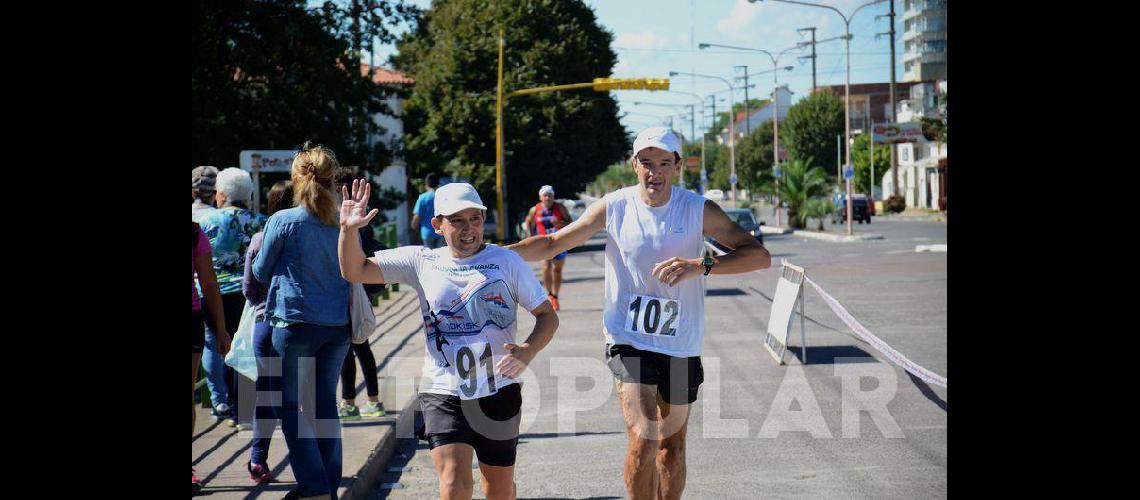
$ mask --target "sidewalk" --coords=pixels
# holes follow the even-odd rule
[[[343,499],[364,498],[372,488],[394,450],[397,436],[411,436],[412,418],[400,418],[405,415],[411,416],[414,399],[413,378],[420,373],[424,346],[423,326],[416,293],[405,286],[374,308],[379,324],[370,341],[379,372],[380,397],[387,412],[387,416],[344,423],[342,427],[343,475],[337,497]],[[199,407],[192,450],[192,461],[197,477],[204,483],[201,495],[214,499],[279,499],[296,486],[288,460],[288,450],[280,427],[273,433],[268,462],[274,475],[272,482],[256,487],[250,481],[246,467],[250,454],[252,431],[237,431],[224,423],[215,423],[208,409]],[[366,400],[363,379],[358,366],[356,405],[361,406]],[[337,396],[340,402],[339,382]]]

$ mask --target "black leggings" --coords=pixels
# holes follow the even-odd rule
[[[377,365],[368,341],[362,344],[352,344],[347,353],[342,369],[341,378],[342,398],[346,400],[355,399],[356,393],[355,381],[356,373],[356,364],[355,357],[359,357],[368,396],[375,397],[379,395],[377,371]]]

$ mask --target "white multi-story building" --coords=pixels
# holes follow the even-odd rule
[[[906,207],[917,207],[940,210],[944,208],[939,200],[945,197],[944,187],[947,152],[947,143],[923,142],[897,144],[900,194],[906,198]],[[889,173],[882,178],[883,195],[890,195],[893,191],[893,175]]]
[[[938,80],[947,80],[946,42],[947,38],[946,23],[946,0],[903,0],[903,18],[904,28],[902,37],[904,46],[903,62],[904,68],[903,81]]]
[[[391,163],[382,170],[379,176],[372,179],[382,188],[391,188],[404,193],[406,198],[409,184],[406,163],[402,157],[404,131],[402,119],[403,112],[401,99],[394,94],[389,96],[386,102],[393,114],[375,113],[372,117],[373,122],[383,128],[384,134],[373,134],[369,139],[369,147],[382,142],[389,151],[393,151]],[[395,224],[399,244],[404,245],[411,244],[412,240],[409,234],[410,212],[407,202],[394,209],[385,211],[384,214],[388,221]],[[380,67],[373,67],[373,80],[376,84],[386,86],[411,86],[415,81],[400,72]],[[361,67],[364,74],[368,73],[368,64]]]

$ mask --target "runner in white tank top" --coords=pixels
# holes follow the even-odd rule
[[[671,186],[681,167],[679,138],[671,131],[660,126],[643,130],[635,140],[631,165],[638,177],[638,185],[613,192],[589,207],[579,219],[552,235],[532,237],[509,247],[528,261],[543,260],[582,244],[597,231],[607,231],[603,325],[607,361],[617,380],[622,409],[630,437],[624,470],[628,498],[680,498],[685,482],[684,444],[689,411],[703,377],[699,356],[704,334],[704,276],[708,274],[737,274],[770,267],[771,256],[755,238],[731,221],[719,206],[688,190]],[[701,259],[703,236],[710,236],[733,250],[717,259]]]

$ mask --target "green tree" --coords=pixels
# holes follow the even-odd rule
[[[637,184],[638,180],[632,166],[627,162],[620,162],[611,165],[596,177],[594,181],[589,184],[588,190],[593,197],[600,197],[612,191]]]
[[[802,210],[809,199],[825,195],[830,185],[824,169],[810,165],[812,159],[796,159],[782,164],[782,171],[783,175],[779,184],[779,195],[781,202],[786,202],[788,206],[788,215],[789,223],[792,228],[801,229],[805,227],[807,214]]]
[[[874,152],[874,171],[876,179],[871,179],[871,167],[870,134],[860,134],[854,138],[854,144],[851,149],[852,161],[855,165],[855,176],[853,188],[855,192],[861,192],[872,193],[871,188],[872,184],[877,186],[881,184],[881,180],[888,172],[890,165],[890,154],[889,147],[884,144],[876,144]]]
[[[736,169],[738,180],[738,188],[746,189],[753,193],[766,191],[774,179],[772,172],[773,150],[773,124],[770,120],[763,123],[750,134],[744,137],[736,146]],[[726,186],[721,189],[730,189],[730,178],[731,170],[728,160],[727,147],[725,147],[726,152],[721,162],[719,157],[715,170],[710,175],[710,179],[719,186]]]
[[[443,168],[452,160],[489,175],[470,175],[487,203],[495,203],[494,185],[498,28],[504,28],[506,42],[504,52],[504,94],[519,89],[589,81],[610,75],[616,62],[611,33],[600,27],[593,11],[581,1],[551,0],[504,0],[496,2],[477,0],[437,0],[397,45],[399,54],[392,58],[396,68],[417,79],[408,101],[405,114],[406,156],[415,176]],[[616,100],[607,93],[584,89],[510,98],[503,112],[505,166],[509,210],[508,227],[512,227],[535,201],[538,188],[547,183],[564,195],[579,192],[610,164],[622,160],[630,146],[624,130],[618,121]]]
[[[242,149],[292,149],[309,139],[333,148],[342,164],[371,167],[387,164],[391,153],[384,146],[369,151],[365,134],[383,132],[370,120],[363,119],[367,114],[388,111],[384,101],[394,90],[378,87],[361,72],[358,55],[362,36],[390,39],[392,27],[411,18],[416,9],[401,2],[327,2],[311,10],[303,0],[268,2],[208,0],[194,3],[192,11],[192,164],[233,165]]]
[[[790,158],[795,159],[805,159],[812,158],[817,165],[828,164],[836,158],[837,144],[836,137],[844,135],[844,110],[842,98],[828,90],[820,90],[801,100],[790,108],[787,116],[780,124],[780,141],[782,146],[786,147]],[[834,180],[831,169],[825,167],[824,171]]]

